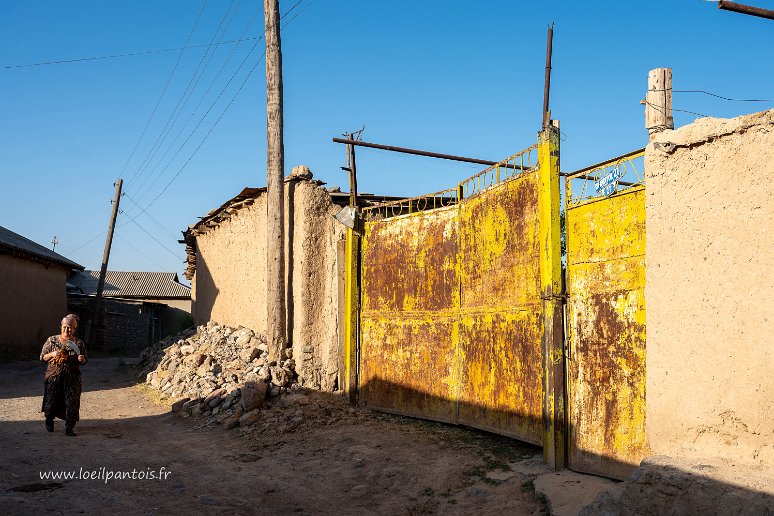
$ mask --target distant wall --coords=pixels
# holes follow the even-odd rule
[[[771,299],[774,278],[774,110],[731,119],[703,119],[677,130],[660,133],[646,150],[646,188],[647,410],[647,434],[654,454],[719,456],[741,461],[774,463],[774,305]]]
[[[146,302],[155,302],[167,305],[167,306],[181,310],[186,312],[190,314],[192,310],[192,301],[189,299],[168,299],[150,300],[150,299]]]
[[[332,204],[329,194],[314,183],[307,181],[292,181],[285,184],[286,236],[286,269],[288,333],[301,383],[314,388],[332,390],[337,386],[339,345],[338,303],[340,272],[337,257],[337,243],[344,238],[345,228],[331,217],[341,208]],[[197,326],[211,320],[230,326],[245,326],[255,331],[266,333],[266,195],[259,195],[253,204],[236,210],[230,218],[196,236],[196,272],[192,281],[193,317]]]
[[[0,255],[0,338],[0,354],[30,358],[37,358],[44,341],[49,336],[59,333],[59,325],[67,310],[66,295],[66,281],[67,271],[59,266],[43,264],[8,255]]]
[[[176,307],[190,305],[190,300],[170,300],[120,299],[107,297],[102,299],[100,307],[100,329],[93,335],[89,349],[90,353],[102,352],[127,356],[137,356],[146,347],[169,335],[178,333],[184,329],[192,326],[193,321],[189,312]],[[84,338],[87,322],[94,316],[95,297],[74,296],[69,298],[67,311],[78,314],[82,322],[75,336]]]

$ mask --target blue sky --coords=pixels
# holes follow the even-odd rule
[[[587,2],[302,0],[284,20],[283,37],[286,172],[302,163],[330,185],[346,185],[344,148],[330,139],[365,126],[364,140],[498,161],[534,143],[540,124],[547,24],[555,22],[551,109],[562,128],[562,169],[569,171],[646,145],[642,100],[649,68],[672,67],[675,90],[705,90],[733,98],[774,98],[774,22],[719,10],[715,3],[698,0]],[[265,186],[265,69],[263,44],[249,41],[127,57],[35,66],[17,65],[168,49],[259,36],[263,33],[262,0],[180,0],[119,2],[44,1],[4,3],[0,24],[0,177],[0,224],[46,246],[56,234],[57,251],[91,269],[99,268],[116,178],[128,181],[110,263],[110,269],[183,271],[183,247],[176,242],[182,230],[247,186]],[[416,195],[446,188],[480,170],[477,166],[363,149],[358,151],[359,190],[386,195]],[[696,93],[674,93],[674,107],[711,116],[728,117],[773,108],[774,103],[731,102]],[[674,112],[677,127],[694,121],[696,115]],[[757,6],[774,9],[773,0],[754,0]],[[236,97],[237,90],[256,62],[257,66]],[[142,215],[137,205],[146,206],[168,187]],[[284,14],[296,0],[280,2]]]

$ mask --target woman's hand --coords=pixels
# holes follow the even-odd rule
[[[85,364],[86,360],[86,357],[83,355],[78,355],[78,360],[80,364]]]
[[[56,350],[46,354],[43,356],[44,360],[48,362],[49,361],[60,356],[61,355],[59,354],[67,356],[65,352],[61,350]]]

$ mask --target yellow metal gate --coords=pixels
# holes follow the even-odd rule
[[[553,128],[541,142],[446,191],[419,198],[381,205],[367,211],[361,246],[362,252],[359,358],[359,402],[367,407],[406,415],[468,425],[538,444],[545,444],[544,412],[555,396],[547,398],[544,386],[546,366],[562,368],[562,360],[544,360],[546,305],[556,300],[544,292],[557,293],[560,280],[559,236],[558,129]],[[539,153],[541,166],[532,166]],[[550,331],[549,348],[555,345]]]
[[[360,403],[370,407],[391,412],[449,422],[456,422],[456,403],[458,387],[458,344],[457,321],[459,298],[457,274],[457,206],[421,212],[366,224],[362,247],[362,287],[360,369]]]
[[[567,352],[567,387],[569,432],[568,465],[573,470],[624,479],[648,452],[645,431],[645,188],[641,180],[642,169],[636,166],[645,152],[640,151],[573,174],[575,179],[568,178],[565,198],[567,258],[566,262],[568,347]]]

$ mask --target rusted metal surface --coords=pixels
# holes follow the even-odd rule
[[[648,452],[645,430],[645,302],[644,298],[645,266],[645,226],[644,187],[636,187],[602,198],[593,199],[567,208],[567,271],[569,347],[568,352],[569,466],[575,470],[624,479]]]
[[[459,422],[537,444],[542,444],[541,335],[540,266],[538,213],[537,172],[533,171],[488,189],[485,193],[463,201],[460,207],[460,325],[459,329],[461,380]]]
[[[546,241],[554,225],[558,232],[558,159],[551,159],[547,141],[543,150],[547,164],[554,163],[555,181],[542,181],[541,169],[533,164],[537,144],[459,183],[455,189],[397,203],[386,203],[367,210],[362,250],[362,309],[360,319],[360,403],[370,408],[475,427],[543,445],[543,369],[544,303],[541,273],[553,278],[542,262],[549,260],[541,251],[541,241]],[[546,216],[539,189],[556,185],[556,208],[541,225],[541,218]],[[504,165],[517,163],[523,172],[512,174]],[[436,209],[410,213],[416,205]],[[438,201],[453,200],[450,206],[436,208]],[[557,255],[555,276],[559,279],[560,265]]]
[[[360,383],[361,404],[372,408],[444,421],[456,421],[457,373],[457,316],[458,309],[457,266],[457,206],[366,223],[362,260],[361,365]]]

